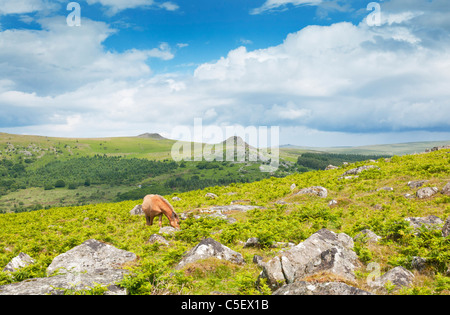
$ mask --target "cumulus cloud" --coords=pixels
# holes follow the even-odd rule
[[[156,48],[145,50],[131,49],[122,53],[105,51],[102,44],[104,40],[116,32],[103,22],[97,22],[84,18],[81,27],[68,27],[65,23],[65,19],[60,17],[53,17],[39,20],[43,30],[35,30],[13,29],[0,32],[0,41],[2,45],[0,52],[0,72],[2,76],[14,82],[20,91],[31,92],[44,95],[60,93],[69,90],[73,90],[87,83],[102,80],[106,78],[115,79],[139,78],[151,74],[151,70],[146,62],[150,58],[157,58],[168,61],[174,57],[168,44],[163,42]]]
[[[302,125],[312,129],[335,132],[369,133],[387,131],[391,132],[434,129],[441,131],[449,130],[450,107],[447,100],[450,96],[444,85],[450,80],[449,45],[442,45],[438,51],[421,45],[423,39],[403,25],[387,22],[383,27],[373,28],[364,24],[339,23],[328,26],[310,26],[289,35],[281,45],[253,51],[248,51],[242,46],[216,62],[204,64],[196,69],[195,78],[219,91],[219,86],[224,86],[228,96],[235,95],[239,105],[234,106],[235,117],[243,124],[250,122],[249,115],[245,107],[258,108],[259,114],[255,114],[261,122],[284,125]],[[224,109],[223,113],[227,115],[228,111]]]

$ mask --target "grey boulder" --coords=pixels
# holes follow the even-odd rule
[[[359,264],[356,253],[353,250],[353,241],[351,237],[343,233],[337,234],[326,229],[322,229],[311,236],[303,242],[265,263],[262,271],[258,279],[259,283],[262,279],[266,279],[267,283],[271,289],[277,289],[283,285],[295,282],[305,277],[319,272],[324,271],[337,275],[350,280],[355,280],[354,271]]]
[[[244,264],[245,262],[243,257],[239,252],[234,251],[211,238],[208,238],[203,240],[186,254],[176,267],[176,269],[181,269],[187,265],[196,261],[209,258],[214,257],[218,259],[225,260],[238,264]]]

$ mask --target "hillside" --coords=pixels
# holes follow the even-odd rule
[[[171,246],[148,242],[151,235],[159,233],[158,225],[146,226],[144,217],[130,215],[130,211],[141,200],[51,209],[25,213],[0,215],[0,270],[22,252],[32,256],[34,263],[13,273],[0,272],[0,286],[30,278],[46,277],[46,269],[55,257],[92,238],[135,254],[139,259],[123,267],[132,272],[119,282],[131,294],[272,294],[270,279],[256,282],[262,270],[267,272],[282,252],[301,242],[305,243],[324,228],[337,233],[344,233],[353,238],[364,230],[370,230],[381,238],[375,243],[361,239],[346,243],[357,254],[358,264],[351,280],[327,271],[310,274],[301,280],[318,286],[322,283],[339,283],[374,293],[367,281],[373,274],[373,267],[377,266],[381,276],[399,265],[413,274],[410,285],[396,287],[392,282],[384,283],[384,289],[375,293],[388,294],[450,294],[450,238],[443,236],[443,223],[450,215],[450,191],[443,188],[450,180],[450,149],[435,152],[361,162],[331,170],[296,174],[282,178],[272,178],[248,184],[235,184],[176,194],[179,200],[172,200],[175,194],[166,196],[181,217],[181,231],[163,235]],[[199,260],[177,269],[181,259],[202,240],[209,237],[242,255],[245,264],[210,258]],[[261,206],[250,211],[237,207],[227,211],[211,207],[231,204]],[[409,222],[417,222],[418,218],[430,217],[435,223],[414,229]],[[258,239],[252,246],[243,246],[251,236]],[[81,293],[104,293],[97,287]],[[264,264],[253,264],[255,255],[260,256]],[[206,198],[208,192],[218,195],[216,199]],[[323,253],[342,253],[337,246],[337,252],[329,251]],[[430,196],[422,196],[421,192],[429,192]],[[321,190],[317,186],[326,188],[326,194]],[[64,292],[74,295],[73,289]],[[165,217],[162,225],[169,225]],[[314,264],[309,269],[323,266]]]
[[[58,138],[4,134],[0,134],[0,208],[0,212],[20,212],[58,206],[67,206],[135,199],[141,198],[150,192],[165,194],[180,192],[236,182],[250,182],[266,178],[270,175],[285,176],[297,170],[296,165],[286,165],[274,174],[260,172],[259,167],[261,162],[242,163],[224,162],[184,162],[176,163],[171,160],[171,150],[175,141],[166,139],[159,135],[146,133],[136,137],[84,139]]]

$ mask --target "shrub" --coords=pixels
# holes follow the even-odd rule
[[[64,180],[58,180],[56,181],[54,186],[57,188],[62,188],[66,186],[66,184]]]

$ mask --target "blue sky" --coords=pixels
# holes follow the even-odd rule
[[[367,10],[368,1],[314,0],[161,0],[80,0],[81,26],[68,26],[66,22],[68,0],[0,0],[0,132],[75,137],[123,136],[158,131],[169,138],[177,126],[192,126],[195,118],[202,118],[204,125],[221,126],[280,126],[280,143],[313,146],[355,145],[434,140],[450,140],[450,6],[447,0],[379,0],[380,20],[376,26],[368,21],[372,11]]]

